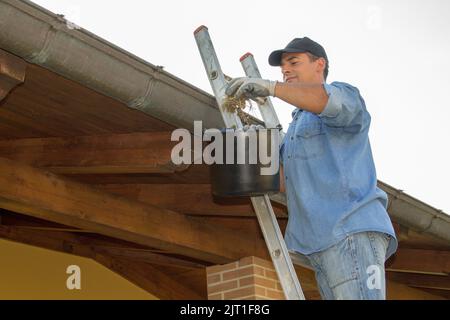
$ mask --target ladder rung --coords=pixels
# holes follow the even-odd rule
[[[293,251],[289,251],[289,254],[293,263],[296,265],[302,266],[302,267],[313,270],[313,268],[309,261],[309,259],[305,256],[299,253]]]

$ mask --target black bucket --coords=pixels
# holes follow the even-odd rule
[[[225,129],[221,131],[223,140],[223,164],[214,163],[210,165],[212,192],[215,196],[223,197],[240,196],[257,196],[265,194],[278,193],[280,188],[279,166],[270,168],[271,163],[262,165],[259,155],[260,142],[263,148],[267,149],[263,151],[267,155],[271,154],[272,148],[276,148],[274,155],[278,158],[278,145],[272,147],[271,134],[276,134],[278,138],[280,128],[272,129],[257,129],[253,131],[239,131],[232,129]],[[233,158],[229,155],[230,164],[226,164],[226,139],[233,138]],[[276,170],[273,174],[267,175],[260,174],[263,167],[270,172]],[[254,157],[255,147],[255,140],[257,153],[256,162]],[[238,163],[238,152],[241,158],[241,163]],[[238,139],[242,139],[240,144],[238,144]],[[251,153],[254,159],[251,161]],[[242,161],[243,157],[246,162]],[[242,142],[245,141],[245,146]]]

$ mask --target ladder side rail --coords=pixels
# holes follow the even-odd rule
[[[305,300],[305,298],[292,261],[284,240],[276,217],[267,194],[263,196],[255,197],[250,198],[255,209],[256,214],[273,262],[284,293],[287,300]]]
[[[257,105],[265,123],[267,128],[278,128],[283,129],[279,119],[271,100],[269,97],[268,97],[263,100],[263,103],[257,101]],[[245,73],[248,77],[255,78],[261,78],[260,72],[253,55],[250,53],[245,53],[240,59],[240,61]],[[284,136],[284,132],[280,129],[280,138],[282,139]]]
[[[230,128],[234,126],[238,128],[242,128],[242,122],[236,113],[231,113],[223,109],[224,101],[226,96],[225,93],[227,82],[224,74],[221,69],[216,53],[209,35],[208,30],[205,26],[201,26],[195,30],[194,35],[205,69],[216,99],[220,111],[226,127]]]

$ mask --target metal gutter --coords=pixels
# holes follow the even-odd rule
[[[388,211],[392,219],[402,225],[407,226],[416,231],[436,237],[446,241],[450,242],[450,216],[442,211],[431,206],[405,193],[401,190],[395,188],[381,181],[378,181],[378,186],[386,192],[389,196]]]
[[[202,120],[205,128],[218,128],[225,127],[213,96],[163,70],[159,67],[145,61],[122,49],[69,22],[61,17],[27,0],[0,0],[0,48],[16,55],[31,63],[39,65],[124,103],[131,108],[137,109],[177,127],[192,129],[194,120]]]

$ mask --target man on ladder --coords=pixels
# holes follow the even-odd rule
[[[310,38],[295,38],[283,49],[272,52],[269,57],[269,65],[281,67],[283,82],[246,77],[233,79],[226,89],[226,95],[254,99],[271,96],[276,97],[296,107],[292,115],[293,119],[280,147],[280,155],[283,169],[280,175],[286,190],[289,219],[284,238],[288,249],[306,255],[315,272],[321,295],[324,299],[385,299],[385,275],[384,262],[397,249],[397,241],[392,224],[387,213],[387,194],[377,187],[377,179],[368,136],[371,119],[364,102],[357,88],[342,82],[326,83],[329,62],[324,48]]]

